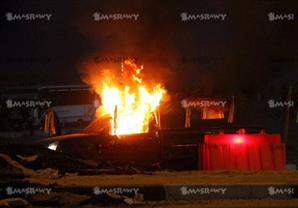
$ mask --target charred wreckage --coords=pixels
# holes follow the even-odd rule
[[[65,165],[70,167],[73,171],[77,171],[81,165],[70,165],[69,161],[75,158],[89,167],[98,168],[126,165],[136,166],[152,170],[172,169],[179,170],[284,170],[286,161],[285,156],[285,145],[281,141],[280,134],[267,134],[262,128],[246,126],[234,126],[235,101],[233,96],[231,99],[221,98],[211,98],[193,97],[185,98],[180,102],[185,111],[184,128],[178,129],[162,128],[161,121],[161,102],[167,95],[165,88],[158,82],[146,82],[143,72],[143,66],[138,66],[133,59],[128,59],[121,63],[121,71],[120,75],[110,70],[103,70],[96,76],[91,75],[85,78],[100,98],[100,104],[96,109],[93,121],[82,132],[46,138],[37,141],[39,145],[46,146],[47,150],[42,150],[49,157],[41,163],[50,164],[54,167],[60,166],[65,169]],[[194,115],[199,115],[199,119],[203,121],[200,125],[190,125]],[[56,131],[53,122],[47,122],[46,129]],[[49,117],[48,121],[54,121],[53,112],[49,109]],[[221,121],[217,124],[210,123],[210,121]]]

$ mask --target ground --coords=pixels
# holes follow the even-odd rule
[[[100,185],[102,186],[125,185],[164,185],[187,184],[298,184],[298,171],[227,171],[189,171],[171,172],[164,171],[160,172],[157,172],[145,174],[125,175],[105,175],[83,176],[70,175],[55,179],[43,178],[29,178],[28,180],[33,183],[49,184],[56,183],[64,186],[68,185],[91,186],[96,186]]]

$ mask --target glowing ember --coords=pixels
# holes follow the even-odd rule
[[[109,70],[105,70],[103,74],[103,79],[100,84],[96,86],[96,92],[100,95],[102,104],[96,111],[96,117],[109,116],[110,118],[111,134],[115,135],[139,133],[148,132],[150,119],[153,119],[153,113],[156,111],[165,92],[164,88],[162,88],[160,84],[157,84],[150,86],[143,81],[141,71],[142,73],[143,66],[139,67],[130,59],[126,59],[121,65],[121,74],[118,76]]]

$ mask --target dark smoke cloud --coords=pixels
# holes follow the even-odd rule
[[[266,14],[272,9],[272,5],[263,1],[257,1],[253,3],[237,3],[216,1],[208,2],[188,1],[182,2],[164,1],[160,2],[144,1],[125,1],[120,3],[116,1],[110,1],[100,5],[96,2],[89,4],[89,11],[84,10],[85,18],[93,12],[112,13],[140,13],[140,20],[135,22],[130,21],[100,22],[90,22],[86,23],[84,18],[77,22],[79,30],[90,39],[94,48],[87,58],[94,57],[109,57],[128,56],[137,57],[139,64],[144,64],[146,73],[153,78],[163,80],[170,89],[187,92],[195,92],[206,94],[212,93],[215,88],[220,88],[222,92],[226,90],[235,93],[239,91],[257,91],[263,88],[271,81],[280,75],[274,69],[278,67],[287,69],[283,63],[272,64],[269,60],[271,56],[279,57],[283,54],[290,57],[292,53],[289,48],[296,50],[291,43],[297,42],[293,35],[298,33],[296,29],[292,35],[289,31],[294,25],[270,25],[266,19]],[[224,12],[228,13],[228,19],[223,23],[210,22],[206,23],[185,23],[180,20],[180,13],[186,11],[196,13],[212,11],[213,12]],[[281,8],[285,11],[295,8],[294,4],[282,5],[275,3],[273,8]],[[192,63],[183,62],[184,57],[196,60]],[[281,36],[288,37],[288,40],[278,38]]]
[[[137,21],[130,20],[120,21],[114,21],[102,22],[90,21],[85,25],[87,19],[83,18],[78,21],[77,27],[81,33],[87,36],[92,43],[93,49],[86,57],[87,65],[92,64],[92,60],[96,64],[98,69],[108,67],[120,67],[120,63],[113,63],[104,60],[120,57],[131,57],[136,59],[138,64],[144,65],[144,72],[149,79],[154,79],[158,81],[168,82],[173,79],[174,72],[177,66],[178,56],[174,35],[177,31],[175,25],[170,22],[163,9],[168,5],[163,5],[150,2],[142,2],[142,4],[138,1],[127,3],[112,2],[100,6],[95,2],[89,5],[89,9],[84,14],[85,17],[90,16],[95,12],[99,12],[107,14],[120,13],[128,13],[140,14]],[[87,70],[83,63],[79,66],[84,75]],[[95,61],[100,59],[100,63]]]
[[[53,22],[28,24],[9,23],[2,18],[0,53],[0,66],[3,71],[1,85],[20,83],[15,77],[16,73],[20,79],[38,84],[69,84],[79,82],[79,76],[74,69],[76,67],[85,73],[87,65],[93,63],[100,68],[105,66],[118,67],[117,63],[98,62],[99,58],[118,57],[124,57],[128,56],[137,58],[138,64],[143,64],[148,77],[158,80],[162,80],[168,89],[185,93],[202,92],[208,94],[217,89],[221,91],[259,91],[271,82],[285,76],[290,70],[295,71],[298,62],[297,53],[298,21],[290,22],[268,22],[266,14],[272,11],[281,12],[296,12],[298,7],[297,2],[292,0],[276,1],[272,0],[232,1],[172,1],[168,0],[160,1],[117,1],[113,0],[105,1],[92,0],[84,1],[63,1],[59,2],[29,0],[25,1],[2,1],[0,7],[1,15],[8,11],[23,12],[52,12],[54,17]],[[228,13],[228,18],[223,22],[182,22],[179,16],[181,12],[196,13]],[[139,21],[127,21],[97,22],[92,20],[93,12],[112,13],[139,13]],[[28,58],[32,56],[37,56],[49,58],[49,63],[6,63],[6,59],[12,57]]]

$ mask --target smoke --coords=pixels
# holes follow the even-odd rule
[[[284,24],[285,30],[276,30],[274,25],[262,17],[270,6],[263,4],[256,8],[248,4],[238,4],[214,2],[199,2],[191,3],[187,1],[183,2],[163,1],[158,3],[150,1],[116,1],[112,0],[107,2],[92,1],[80,11],[75,22],[75,27],[88,41],[90,48],[84,60],[79,65],[79,69],[84,80],[89,84],[88,78],[93,72],[108,67],[115,69],[120,67],[120,62],[104,61],[124,57],[131,57],[136,59],[138,65],[144,65],[144,72],[149,79],[162,83],[171,91],[212,94],[217,90],[220,94],[225,90],[233,93],[237,91],[258,91],[289,68],[296,63],[289,63],[289,61],[279,61],[280,56],[293,57],[292,53],[295,49],[295,40],[294,35],[298,33],[296,29],[291,36],[289,32],[291,27]],[[181,12],[200,13],[206,11],[229,14],[224,22],[217,23],[212,21],[206,22],[195,22],[187,23],[179,20]],[[102,14],[138,14],[138,20],[120,20],[98,21],[92,20],[92,15],[96,12]],[[280,35],[287,35],[288,39],[280,39]],[[251,17],[246,11],[254,11],[256,9]],[[265,26],[267,33],[260,33]],[[264,20],[255,25],[255,22],[260,19]],[[183,63],[183,56],[188,63]],[[250,83],[254,83],[253,88]]]
[[[176,27],[168,21],[162,8],[166,5],[156,5],[150,2],[142,2],[142,5],[138,2],[120,3],[112,1],[99,6],[95,1],[89,5],[89,9],[84,9],[84,15],[80,15],[81,18],[76,21],[76,28],[89,40],[91,47],[89,52],[84,59],[79,65],[79,69],[82,78],[86,83],[94,86],[97,79],[100,80],[100,76],[102,70],[108,69],[120,72],[121,65],[121,61],[128,57],[135,59],[137,64],[144,66],[144,73],[147,80],[153,80],[167,86],[174,78],[174,72],[179,60],[174,37]],[[138,19],[93,21],[90,19],[94,13],[107,14],[139,14]],[[154,13],[164,14],[155,16]],[[114,8],[112,9],[100,9],[102,8]]]

